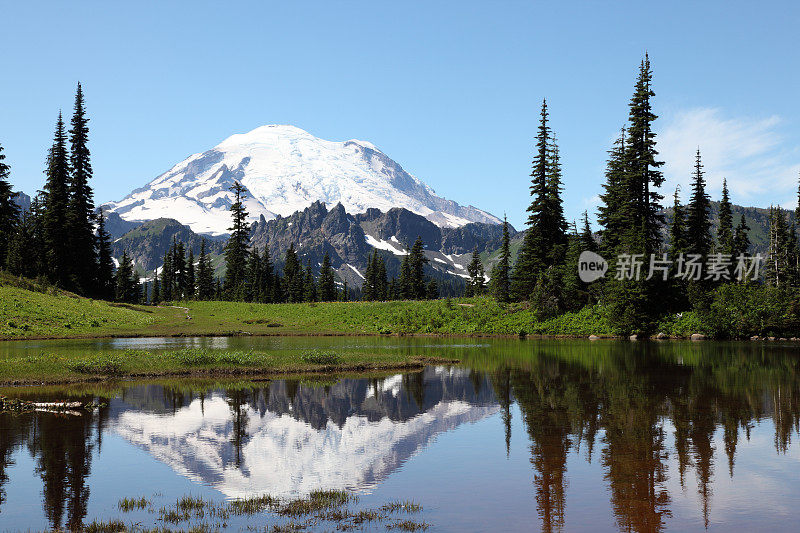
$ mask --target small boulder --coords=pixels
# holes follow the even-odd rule
[[[760,339],[761,338],[757,335],[755,335],[750,338],[751,341],[759,341]]]
[[[643,337],[642,336],[638,334],[634,334],[629,337],[629,340],[634,341],[638,340]]]
[[[695,333],[691,335],[690,339],[693,341],[705,340],[707,339],[706,335],[698,333]]]
[[[588,339],[591,341],[595,341],[600,339],[600,337],[596,335],[593,334],[588,337]]]
[[[655,338],[660,340],[667,339],[668,337],[665,333],[661,332],[659,332],[655,337]]]

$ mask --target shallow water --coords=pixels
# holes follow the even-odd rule
[[[750,530],[796,531],[800,513],[800,352],[792,345],[745,343],[668,343],[368,338],[202,338],[194,339],[125,339],[90,341],[37,341],[0,343],[0,358],[6,354],[202,346],[214,349],[296,350],[314,347],[463,357],[464,365],[425,368],[424,372],[254,383],[171,381],[2,390],[3,394],[44,401],[70,398],[107,403],[94,413],[72,414],[43,413],[0,414],[0,531],[74,528],[97,519],[122,518],[126,523],[160,527],[157,512],[122,513],[116,508],[119,498],[146,496],[158,508],[188,494],[217,501],[263,494],[293,497],[318,489],[346,489],[359,495],[361,507],[375,507],[394,499],[413,499],[425,509],[416,519],[430,523],[433,531],[649,531]],[[232,518],[227,527],[239,531],[255,522]],[[261,527],[282,521],[265,515],[255,523]]]

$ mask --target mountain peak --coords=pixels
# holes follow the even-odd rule
[[[263,217],[268,220],[278,215],[287,216],[320,200],[330,207],[340,202],[349,213],[363,212],[372,207],[385,211],[395,207],[403,207],[444,227],[457,227],[472,222],[500,223],[499,218],[471,206],[464,206],[437,196],[431,188],[409,173],[370,142],[358,140],[330,141],[319,138],[300,128],[290,125],[264,125],[245,133],[232,135],[210,150],[193,155],[122,200],[103,206],[128,221],[142,221],[162,217],[176,218],[199,233],[224,234],[230,225],[229,209],[234,200],[230,187],[237,180],[246,187],[245,205],[253,223]]]

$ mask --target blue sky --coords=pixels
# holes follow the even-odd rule
[[[601,189],[606,151],[625,119],[639,61],[648,50],[654,70],[655,108],[670,196],[676,183],[688,183],[694,149],[699,145],[705,156],[711,194],[717,197],[723,176],[728,178],[735,203],[794,206],[800,158],[800,9],[792,2],[585,2],[136,2],[30,2],[6,2],[0,36],[0,136],[16,187],[30,193],[42,186],[44,161],[58,110],[71,111],[76,81],[84,83],[90,120],[95,192],[98,203],[121,198],[190,154],[208,149],[230,135],[270,123],[290,123],[328,140],[368,139],[443,196],[503,215],[519,228],[525,219],[533,141],[541,99],[547,97],[563,157],[566,213],[571,220],[594,206]]]

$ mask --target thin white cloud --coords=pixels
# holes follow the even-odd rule
[[[666,118],[663,129],[658,134],[658,148],[661,160],[665,161],[664,170],[666,181],[662,191],[666,197],[670,197],[677,184],[681,185],[683,201],[687,200],[696,149],[700,148],[709,192],[714,200],[720,198],[723,177],[727,179],[733,202],[763,207],[773,204],[795,207],[797,179],[799,167],[797,149],[790,149],[779,131],[782,121],[780,117],[753,118],[727,117],[718,108],[693,108]]]

